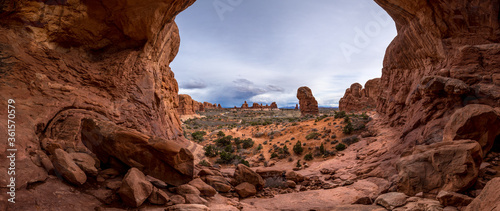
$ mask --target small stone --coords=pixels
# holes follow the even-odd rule
[[[409,197],[403,193],[394,192],[390,192],[390,193],[383,194],[377,197],[377,198],[375,201],[375,203],[384,207],[390,210],[391,210],[397,207],[402,206],[405,204],[406,204],[406,199]]]
[[[170,202],[168,204],[176,205],[179,204],[184,204],[186,203],[185,198],[180,195],[174,195],[170,196]]]
[[[151,204],[162,205],[163,205],[170,201],[170,197],[162,190],[158,189],[157,187],[153,187],[153,191],[149,197],[148,200]]]
[[[235,191],[239,194],[239,196],[243,198],[247,198],[247,197],[255,195],[257,192],[256,187],[253,185],[247,182],[244,182],[235,187]]]

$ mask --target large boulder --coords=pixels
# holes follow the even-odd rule
[[[217,194],[217,191],[211,186],[207,184],[202,180],[200,178],[196,178],[188,183],[190,185],[198,189],[199,190],[201,195],[205,196],[209,196],[209,197],[213,196]]]
[[[479,195],[467,206],[465,210],[468,211],[488,210],[489,211],[499,211],[500,209],[500,178],[494,178],[486,184],[486,185]]]
[[[318,104],[315,98],[312,93],[311,89],[309,87],[303,86],[305,87],[300,87],[297,91],[297,98],[299,99],[300,109],[302,116],[309,115],[319,115],[319,111]]]
[[[479,172],[479,168],[482,161],[482,149],[476,141],[468,140],[461,140],[453,142],[443,142],[425,146],[416,146],[413,152],[409,155],[403,156],[397,164],[397,168],[399,172],[399,180],[397,185],[399,190],[409,195],[414,195],[420,192],[437,194],[441,190],[452,192],[458,192],[463,191],[472,186],[475,182]]]
[[[153,190],[148,199],[148,200],[151,204],[162,205],[163,205],[170,201],[170,197],[162,190],[157,188],[158,187],[153,187]]]
[[[390,193],[383,194],[377,197],[374,203],[382,206],[390,210],[394,209],[394,208],[402,206],[406,204],[406,199],[407,201],[408,196],[403,193],[394,192],[390,192]]]
[[[97,176],[98,172],[97,168],[95,166],[96,163],[93,157],[88,154],[84,153],[69,153],[69,154],[77,166],[78,166],[87,174],[93,176]]]
[[[462,207],[469,205],[472,202],[473,198],[469,197],[469,196],[457,193],[445,191],[440,191],[436,197],[436,198],[443,206],[447,206]]]
[[[192,194],[199,195],[200,195],[200,191],[195,187],[191,185],[188,184],[184,184],[176,188],[176,193],[180,195]]]
[[[255,195],[257,192],[255,186],[247,182],[245,182],[240,184],[235,187],[235,191],[243,198],[247,198],[247,197]]]
[[[191,115],[196,114],[197,111],[204,111],[204,107],[203,104],[192,99],[191,96],[190,96],[186,94],[180,94],[178,97],[179,103],[178,101],[178,106],[177,110],[180,116],[181,115]]]
[[[149,198],[149,197],[153,191],[153,186],[150,182],[146,180],[146,178],[144,174],[136,168],[131,168],[127,173],[123,179],[120,189],[119,188],[118,193],[122,200],[124,204],[133,207],[139,207],[145,200]]]
[[[213,187],[216,191],[225,193],[230,191],[232,187],[230,183],[224,177],[220,176],[218,176],[208,175],[201,178],[209,185]]]
[[[70,155],[62,149],[59,148],[54,150],[54,154],[52,156],[52,162],[55,169],[57,173],[58,173],[65,179],[69,182],[76,185],[81,185],[85,183],[87,179],[87,177],[84,171],[77,166]]]
[[[129,166],[138,168],[145,173],[154,177],[162,180],[169,184],[177,186],[189,182],[193,178],[194,158],[190,151],[189,151],[173,141],[148,136],[134,130],[118,126],[110,122],[93,119],[82,119],[82,141],[89,149],[95,153],[100,160],[106,163],[112,157],[116,158]]]
[[[247,182],[253,185],[259,190],[260,190],[264,187],[265,183],[265,182],[261,176],[252,170],[248,167],[242,164],[239,164],[236,168],[234,174],[234,180],[235,178],[237,184],[241,184],[242,183]]]
[[[456,111],[451,117],[444,129],[443,141],[452,141],[456,140],[469,139],[477,141],[481,145],[484,156],[493,147],[496,137],[500,135],[500,110],[487,105],[473,104],[472,105],[468,105]]]

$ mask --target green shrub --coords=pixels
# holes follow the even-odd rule
[[[310,161],[313,160],[313,156],[312,153],[309,153],[305,155],[304,158],[306,161]]]
[[[320,136],[322,134],[315,132],[313,132],[309,134],[306,136],[307,141],[308,140],[314,139]]]
[[[351,133],[355,130],[354,129],[352,124],[349,120],[345,126],[344,125],[343,132],[345,134],[353,134]]]
[[[290,154],[288,147],[285,145],[283,148],[283,154],[288,155]]]
[[[319,150],[321,154],[325,154],[325,148],[323,143],[321,143]]]
[[[195,140],[199,142],[202,142],[203,140],[204,135],[206,135],[206,132],[204,131],[197,131],[191,134],[191,135],[194,141]]]
[[[294,153],[299,155],[302,154],[303,151],[302,144],[300,141],[296,141],[298,142],[294,145],[293,149]]]
[[[278,157],[278,153],[277,155],[274,151],[271,155],[271,159],[274,158]]]
[[[263,149],[263,148],[262,144],[259,144],[257,148],[257,151],[259,151]]]
[[[241,158],[239,161],[239,163],[240,163],[249,167],[250,167],[250,165],[248,161],[244,159]]]
[[[217,136],[222,137],[226,136],[224,135],[226,134],[222,131],[219,131],[217,134]]]
[[[346,147],[343,143],[339,143],[338,145],[337,143],[336,150],[338,151],[342,151],[346,149]]]
[[[245,150],[246,149],[253,147],[254,143],[254,141],[250,138],[246,138],[248,139],[243,140],[242,146]]]
[[[221,147],[224,147],[231,144],[232,136],[224,136],[226,137],[222,137],[215,140],[216,144]]]
[[[335,112],[334,117],[335,119],[344,118],[346,115],[345,111],[338,111],[340,112]]]
[[[296,165],[297,168],[303,167],[302,166],[300,162],[302,160],[298,159],[300,160],[297,160]]]
[[[218,151],[216,147],[212,145],[208,145],[204,147],[205,155],[205,156],[210,157],[216,157],[218,155]]]
[[[223,151],[222,150],[219,154],[220,157],[221,158],[216,161],[217,163],[226,164],[230,164],[233,160],[235,157],[235,155],[229,152]]]
[[[198,163],[198,164],[202,166],[210,167],[211,165],[208,161],[204,160],[203,160]]]
[[[365,113],[367,112],[363,112],[361,115],[361,118],[365,120],[368,120],[369,118],[369,116]]]

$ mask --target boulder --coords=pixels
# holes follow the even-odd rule
[[[247,197],[255,195],[257,192],[255,186],[247,182],[245,182],[240,184],[235,187],[235,191],[239,194],[241,198],[247,198]]]
[[[394,208],[402,206],[406,204],[406,199],[409,197],[403,193],[394,192],[390,192],[390,193],[383,194],[377,197],[374,203],[382,206],[390,210],[393,210]]]
[[[431,199],[423,198],[413,197],[408,199],[407,200],[408,203],[401,207],[396,207],[398,208],[393,209],[393,211],[446,211],[448,210],[444,209],[443,208],[439,201]],[[455,209],[454,211],[459,211]]]
[[[211,175],[203,177],[202,178],[206,183],[214,188],[217,192],[221,192],[225,193],[230,191],[232,187],[231,185],[224,177],[220,176],[209,176]]]
[[[286,182],[286,186],[290,188],[295,189],[296,187],[296,182],[295,182],[291,180],[287,180]]]
[[[185,184],[176,188],[176,193],[182,195],[191,194],[200,195],[200,191],[195,187],[191,185],[187,184]]]
[[[85,183],[87,179],[85,172],[80,169],[74,162],[70,155],[62,149],[59,148],[54,150],[54,154],[52,156],[52,162],[56,172],[69,182],[76,185],[81,185]]]
[[[496,211],[500,210],[500,178],[498,177],[489,181],[479,195],[466,207],[465,211],[472,211],[481,210]]]
[[[303,181],[304,181],[305,177],[299,173],[292,171],[286,173],[286,178],[287,180],[291,180],[297,183],[299,183]]]
[[[472,202],[473,198],[469,197],[469,196],[457,193],[445,191],[440,191],[436,197],[436,198],[443,206],[447,206],[462,207],[469,205]]]
[[[186,202],[185,198],[183,196],[179,195],[172,195],[171,197],[170,195],[170,200],[169,204],[174,204],[172,205],[181,204],[185,204]]]
[[[209,197],[213,196],[217,194],[217,191],[211,186],[207,184],[202,180],[200,178],[196,178],[188,183],[190,185],[196,188],[200,191],[201,195],[205,196],[209,196]]]
[[[168,211],[208,211],[210,210],[207,206],[199,204],[178,204],[176,205],[167,207],[165,210]]]
[[[97,176],[98,172],[97,168],[95,167],[95,163],[96,163],[93,157],[88,154],[84,153],[69,153],[69,154],[75,163],[76,164],[86,173],[89,175],[93,176]]]
[[[127,173],[123,179],[122,184],[118,192],[119,195],[125,205],[133,207],[138,207],[150,196],[153,191],[153,185],[148,181],[146,179],[145,175],[140,171],[136,168],[131,168]]]
[[[236,180],[237,184],[241,184],[242,183],[247,182],[253,185],[259,190],[260,190],[264,187],[265,183],[265,182],[261,176],[252,170],[248,167],[242,164],[239,164],[236,168],[234,174],[234,179]]]
[[[194,161],[193,155],[189,151],[173,141],[160,138],[151,137],[131,129],[118,126],[110,122],[93,119],[82,119],[82,141],[99,159],[105,163],[109,160],[111,156],[117,158],[122,162],[129,166],[139,168],[145,173],[172,185],[177,186],[191,181],[193,177]]]
[[[157,188],[158,187],[153,187],[153,190],[151,194],[148,199],[148,200],[151,204],[162,205],[163,205],[170,201],[170,197],[162,190]]]
[[[258,174],[264,179],[266,179],[272,177],[283,177],[285,175],[286,171],[284,170],[279,170],[261,169],[257,169],[256,172]]]
[[[483,155],[486,155],[493,146],[495,141],[495,138],[500,135],[500,110],[487,105],[471,104],[459,109],[453,114],[445,127],[443,137],[443,141],[452,141],[456,140],[469,139],[477,141],[480,145],[483,151]]]
[[[452,192],[458,192],[463,191],[472,186],[475,182],[479,172],[479,168],[482,161],[482,149],[476,141],[468,140],[461,140],[453,142],[442,142],[425,146],[421,145],[416,147],[410,155],[401,157],[397,164],[397,168],[399,172],[399,180],[397,184],[399,190],[409,195],[414,195],[420,192],[437,194],[441,190]]]
[[[199,196],[200,195],[194,194],[185,194],[184,197],[186,201],[187,204],[201,204],[208,205],[208,201]]]
[[[303,86],[305,87],[300,87],[297,91],[297,97],[299,101],[300,107],[300,109],[302,116],[309,115],[319,115],[319,111],[318,104],[315,98],[312,93],[311,89],[309,87]]]

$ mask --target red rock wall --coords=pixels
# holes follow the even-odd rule
[[[500,45],[499,12],[500,4],[498,0],[480,1],[453,0],[437,1],[413,0],[374,0],[386,10],[396,23],[398,34],[386,51],[380,86],[383,90],[377,105],[377,110],[386,115],[392,126],[402,127],[403,137],[409,141],[428,143],[438,142],[442,140],[442,130],[449,116],[457,109],[472,103],[479,103],[496,107],[500,106]]]
[[[78,146],[80,119],[88,116],[110,121],[121,126],[134,129],[145,134],[185,143],[176,109],[178,86],[169,65],[177,54],[180,40],[178,29],[174,21],[175,16],[194,2],[194,0],[164,0],[160,1],[146,0],[137,0],[123,1],[119,0],[57,1],[8,0],[0,2],[0,73],[0,117],[6,117],[7,100],[11,98],[16,101],[17,157],[18,176],[17,181],[18,188],[26,187],[26,183],[44,179],[44,173],[29,159],[39,148],[44,137],[53,139],[64,148],[72,148],[76,151],[82,150],[82,146]],[[6,184],[7,171],[0,173],[0,184]],[[0,130],[6,131],[7,123],[5,119],[0,124]],[[5,169],[8,164],[2,159],[0,168]],[[7,140],[6,133],[1,133],[2,140]]]
[[[179,115],[191,115],[196,114],[197,111],[204,111],[204,108],[203,103],[198,102],[192,99],[191,96],[184,94],[180,94],[178,97],[179,101],[177,110]]]
[[[349,112],[354,112],[372,110],[376,108],[377,103],[377,99],[380,94],[381,88],[379,85],[381,79],[377,78],[367,81],[364,88],[358,83],[352,84],[351,87],[346,90],[344,97],[340,99],[339,104],[339,110]]]

